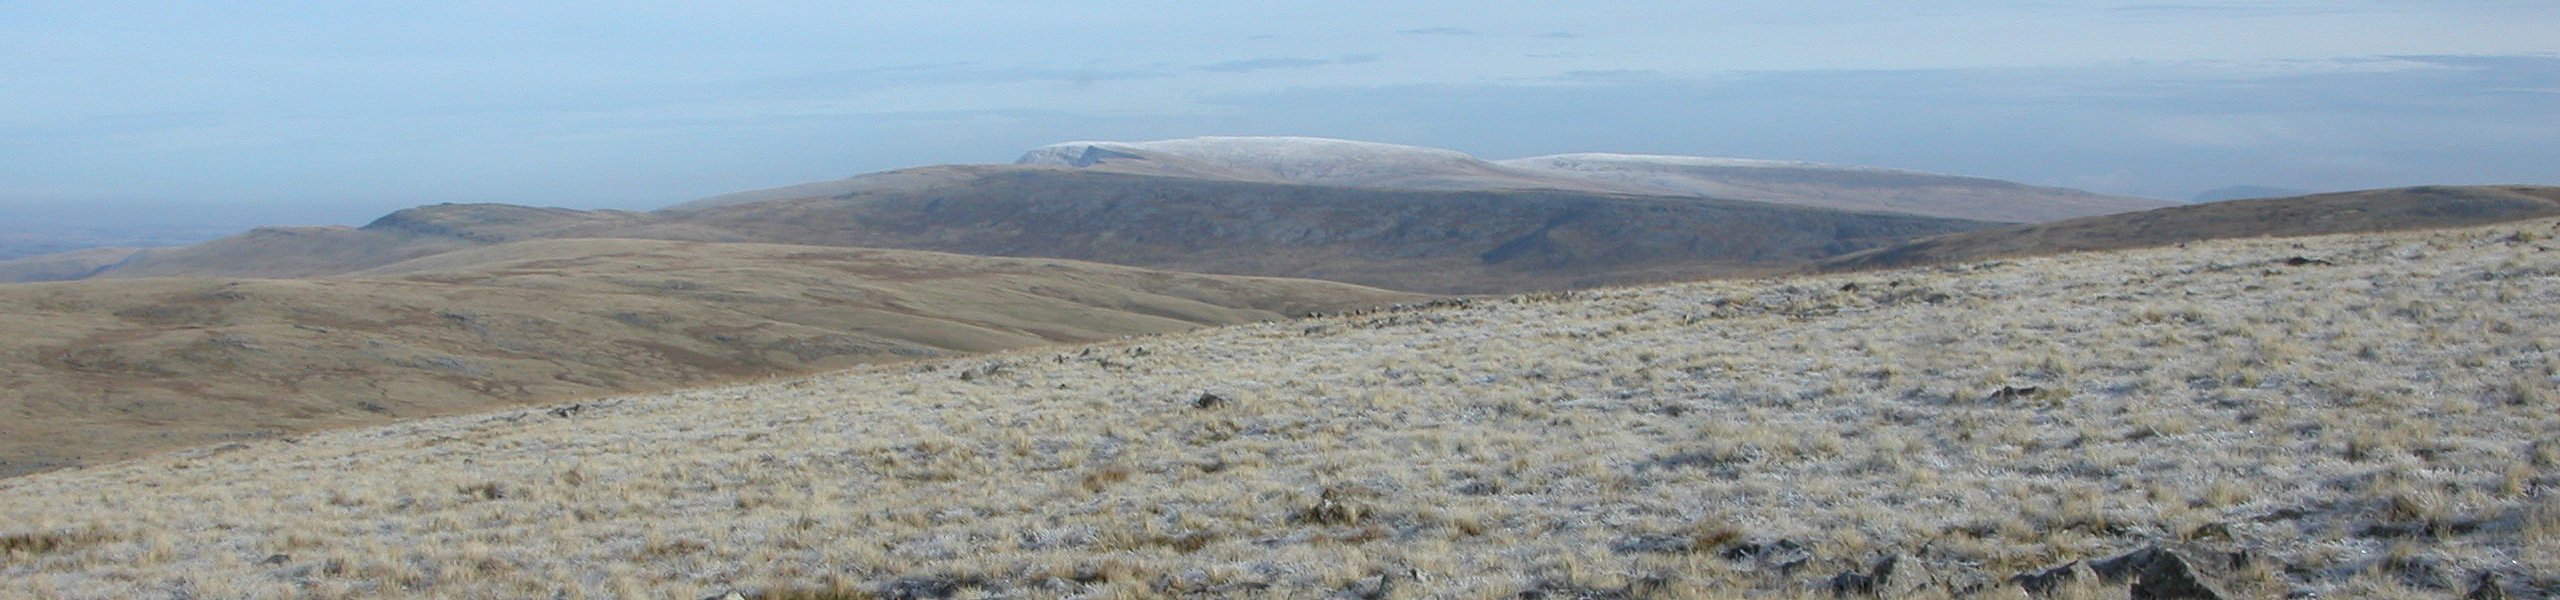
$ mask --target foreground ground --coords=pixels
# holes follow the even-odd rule
[[[2486,573],[2517,597],[2549,597],[2560,583],[2560,326],[2560,223],[2542,222],[2431,233],[2200,243],[2188,247],[1778,281],[1717,283],[1503,299],[852,371],[809,379],[443,419],[231,446],[0,481],[0,597],[707,597],[838,593],[845,597],[1559,597],[2026,596],[2029,584],[2065,597],[2124,597],[2151,574],[2107,577],[2089,569],[2158,545],[2228,597],[2460,596]],[[2079,579],[2010,578],[2064,566]]]

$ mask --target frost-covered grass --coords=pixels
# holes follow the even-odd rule
[[[1828,597],[1822,581],[1893,555],[1929,574],[1923,597],[1980,583],[1983,597],[2022,598],[2009,575],[2176,540],[2247,551],[2263,559],[2221,584],[2249,597],[2451,595],[2491,571],[2519,591],[2560,586],[2560,311],[2559,223],[2545,222],[2431,233],[2203,243],[2191,247],[1776,281],[1726,282],[1498,299],[860,370],[800,380],[589,403],[562,415],[540,410],[429,420],[0,481],[0,541],[0,593],[0,597],[707,597],[731,591],[929,597],[1349,596],[1354,597]],[[2068,590],[2067,597],[2122,597],[2121,586]]]

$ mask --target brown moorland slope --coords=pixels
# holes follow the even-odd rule
[[[2002,227],[1945,235],[1824,260],[1812,268],[1817,271],[1842,271],[1978,261],[1996,258],[2164,246],[2202,240],[2248,237],[2279,237],[2469,226],[2560,215],[2560,186],[2429,186],[2358,191],[2283,198],[2226,201],[2047,223]]]
[[[564,417],[534,408],[208,449],[0,481],[0,597],[211,597],[901,598],[1344,597],[1397,598],[2447,598],[2490,584],[2495,597],[2549,598],[2560,586],[2560,334],[2560,222],[2545,220],[2472,229],[2243,241],[1820,277],[1551,294],[901,365],[796,380],[592,402]]]
[[[545,240],[448,253],[348,277],[291,280],[164,278],[0,285],[0,415],[0,476],[128,457],[154,450],[518,404],[837,368],[857,364],[1093,340],[1287,317],[1312,311],[1406,302],[1418,296],[1324,282],[1184,274],[1058,260],[998,259],[907,251],[624,240]]]

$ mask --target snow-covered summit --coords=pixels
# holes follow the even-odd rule
[[[1016,164],[1062,166],[1130,173],[1360,187],[1403,187],[1429,189],[1470,189],[1523,187],[1529,177],[1458,151],[1383,143],[1311,137],[1200,137],[1142,142],[1084,141],[1047,145],[1024,154]]]
[[[1610,153],[1575,153],[1491,161],[1453,150],[1384,143],[1313,137],[1214,136],[1150,141],[1074,141],[1033,148],[1009,165],[951,165],[918,168],[703,199],[669,209],[683,211],[783,199],[889,193],[953,185],[990,175],[1075,176],[1076,171],[1240,182],[1433,191],[1549,190],[1699,200],[1732,200],[2010,222],[2037,222],[2157,208],[2170,203],[1998,180],[1897,169],[1786,160]]]

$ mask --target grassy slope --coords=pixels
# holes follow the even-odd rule
[[[5,259],[0,259],[0,282],[23,282],[73,280],[84,278],[111,267],[148,250],[140,248],[120,247],[101,247]]]
[[[265,227],[191,246],[147,249],[97,275],[102,278],[186,277],[306,278],[339,275],[437,254],[525,240],[577,238],[625,238],[705,241],[745,241],[664,221],[650,214],[608,210],[588,211],[495,204],[441,204],[401,210],[360,228],[336,226],[306,227]],[[31,280],[5,278],[19,273],[21,261],[0,262],[0,281]]]
[[[1813,260],[1924,236],[1987,227],[1987,223],[1884,213],[1859,213],[1752,202],[1548,191],[1457,192],[1367,189],[1173,178],[1048,169],[998,170],[930,189],[860,192],[844,197],[780,201],[673,213],[678,222],[755,239],[809,244],[912,248],[989,255],[1038,255],[1188,271],[1314,278],[1433,293],[1498,293],[1764,273],[1798,266]]]
[[[848,198],[817,198],[655,213],[550,209],[500,205],[435,205],[399,211],[364,227],[266,228],[185,248],[151,249],[102,272],[99,277],[199,276],[292,278],[337,275],[449,252],[520,240],[603,237],[918,249],[988,255],[1053,257],[1199,272],[1325,279],[1432,293],[1510,292],[1772,272],[1829,256],[1992,224],[1906,215],[1846,212],[1761,203],[1551,191],[1433,192],[1194,180],[1050,169],[989,167],[959,170],[938,185],[859,192]],[[0,261],[0,277],[58,275],[60,265]]]
[[[620,400],[560,418],[537,410],[416,421],[0,481],[0,596],[194,596],[703,597],[727,591],[827,587],[910,596],[1374,595],[1384,597],[1829,595],[1821,581],[1892,555],[1919,597],[1979,582],[1988,598],[2023,598],[2005,576],[2175,539],[2253,553],[2254,562],[2219,582],[2242,597],[2452,595],[2479,573],[2499,572],[2515,591],[2560,588],[2560,349],[2560,222],[2430,232],[2197,243],[2184,247],[1777,281],[1715,283],[1491,300],[1444,308],[1262,324],[1064,349],[1043,349]],[[2119,583],[2073,597],[2123,597]]]
[[[1810,164],[1764,163],[1744,166],[1684,161],[1681,157],[1622,157],[1603,153],[1540,157],[1503,161],[1502,165],[1543,170],[1557,175],[1624,184],[1638,190],[1847,210],[1891,212],[2004,223],[2037,222],[2155,209],[2172,204],[2159,200],[2107,195],[2072,189],[2035,186],[2002,180],[1907,171]]]
[[[918,357],[943,356],[1272,319],[1313,310],[1394,303],[1414,296],[1331,283],[1179,274],[1056,260],[1009,260],[904,251],[620,240],[554,240],[516,243],[440,255],[349,277],[297,280],[141,279],[0,285],[0,389],[0,475],[224,440],[266,438],[302,431],[609,393],[658,389]]]
[[[2285,198],[2229,201],[1950,234],[1820,261],[1813,270],[1830,272],[1989,260],[1995,258],[2163,246],[2208,239],[2310,235],[2468,226],[2560,215],[2560,186],[2435,186],[2358,191]]]

